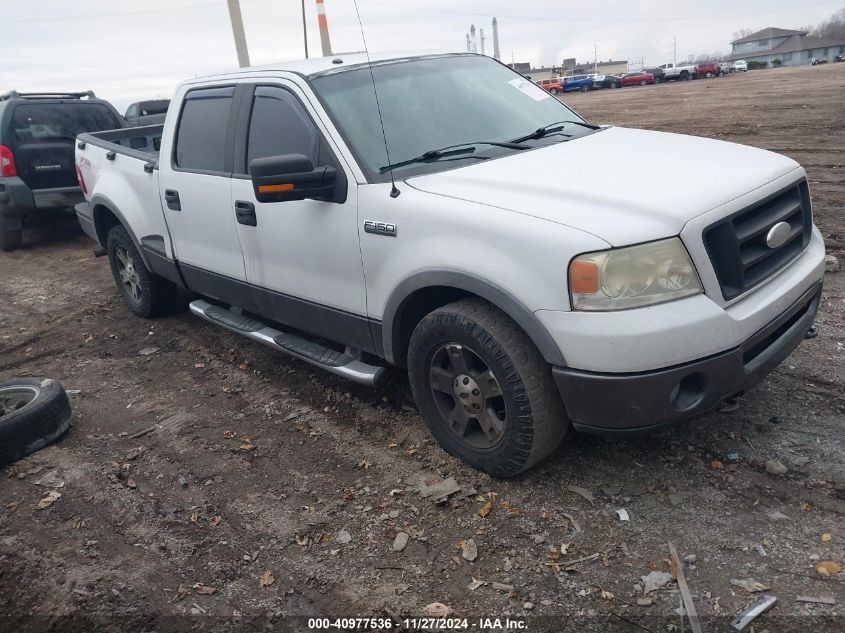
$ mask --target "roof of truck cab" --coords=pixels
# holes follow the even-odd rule
[[[411,51],[370,53],[369,58],[365,52],[337,53],[327,57],[317,57],[304,60],[283,61],[237,69],[230,71],[192,78],[185,82],[189,83],[246,76],[253,73],[288,72],[308,77],[313,77],[330,71],[335,72],[353,68],[370,63],[374,64],[418,58],[454,55],[474,55],[474,53],[447,51],[428,51]]]

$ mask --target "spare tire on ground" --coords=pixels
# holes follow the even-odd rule
[[[59,382],[52,379],[30,378],[16,378],[0,383],[0,467],[7,465],[43,448],[58,439],[69,429],[71,422],[71,408],[65,391]]]

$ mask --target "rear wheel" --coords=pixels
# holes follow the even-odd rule
[[[585,85],[581,88],[582,93],[583,92],[588,92],[589,90],[589,86]]]
[[[176,293],[175,285],[149,271],[130,237],[123,226],[117,225],[109,231],[107,242],[107,251],[115,282],[124,300],[135,314],[147,318],[159,315],[169,310],[175,301]]]
[[[0,232],[0,251],[9,252],[21,248],[23,245],[23,233],[22,229],[15,229],[11,230],[7,229],[2,229]]]
[[[689,73],[685,71],[686,72],[681,73],[680,78],[683,81],[689,80],[691,78],[690,77]]]
[[[411,386],[421,414],[443,448],[474,467],[498,477],[512,477],[533,466],[551,453],[561,442],[569,426],[550,368],[526,334],[507,316],[482,300],[470,299],[455,302],[430,313],[415,328],[410,342],[408,364]]]
[[[556,88],[552,88],[551,87],[550,92],[552,95],[556,95],[558,94],[558,90]]]
[[[708,72],[705,75],[706,78],[712,78],[712,73]]]
[[[645,80],[641,80],[640,83],[641,86],[645,86],[647,85],[647,81]]]

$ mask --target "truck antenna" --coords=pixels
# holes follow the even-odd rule
[[[372,65],[369,54],[360,13],[357,4],[357,0],[353,0],[353,2],[360,28],[372,84],[374,92],[379,119],[387,158],[387,165],[392,165],[389,153],[389,149],[378,96]],[[389,171],[392,187],[390,193],[390,197],[395,198],[399,196],[401,192],[396,186],[392,167]]]

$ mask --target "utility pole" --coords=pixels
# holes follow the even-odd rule
[[[467,52],[471,52],[471,46],[470,37],[469,33],[466,33],[466,42]]]
[[[597,44],[594,44],[594,73],[598,74],[597,73]]]
[[[675,37],[673,41],[673,64],[677,66],[677,37]]]
[[[324,0],[316,0],[318,17],[318,22],[321,40],[322,53],[324,57],[331,56],[332,54],[331,44],[329,34],[325,9]]]
[[[304,45],[305,58],[308,59],[309,58],[308,47],[308,41],[306,21],[305,4],[305,0],[301,0],[302,20],[303,29]]]
[[[235,43],[239,66],[242,68],[250,66],[250,63],[247,46],[239,0],[227,0],[231,24]]]
[[[479,28],[480,45],[480,49],[481,55],[485,55],[485,38],[483,28]]]
[[[493,44],[493,54],[495,59],[500,60],[500,51],[498,29],[498,23],[495,17],[492,20]]]

